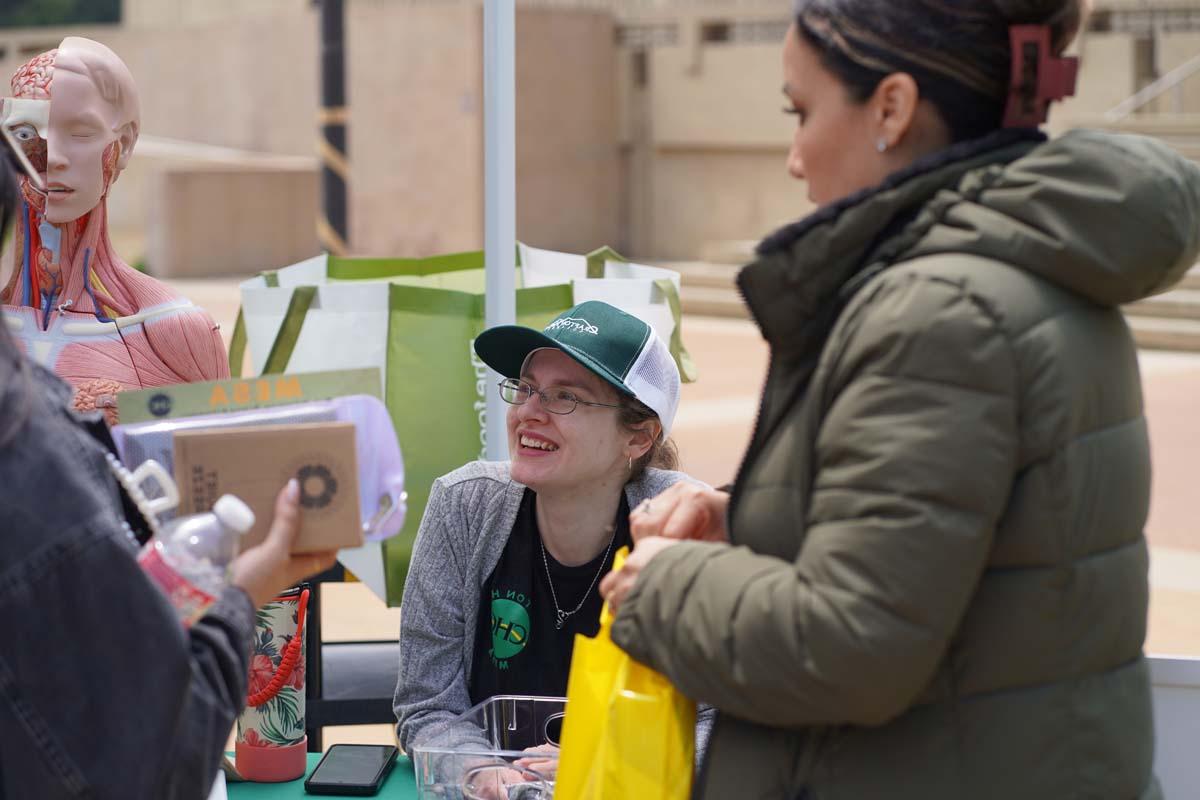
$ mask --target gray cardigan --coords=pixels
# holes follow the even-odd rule
[[[510,463],[475,461],[435,480],[420,526],[403,595],[399,642],[400,662],[394,709],[398,722],[398,739],[405,752],[432,732],[471,707],[468,684],[471,672],[480,595],[484,583],[500,559],[517,516],[525,486],[510,479]],[[677,482],[691,479],[679,472],[651,469],[625,487],[630,509]]]

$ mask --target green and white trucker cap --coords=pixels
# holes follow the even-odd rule
[[[562,351],[624,393],[637,399],[656,413],[663,427],[663,437],[669,434],[677,410],[680,392],[680,375],[668,348],[647,323],[609,304],[599,301],[588,301],[573,307],[556,318],[541,331],[517,325],[497,326],[486,330],[475,339],[474,348],[479,357],[495,371],[508,378],[519,378],[526,359],[536,349],[553,348]]]

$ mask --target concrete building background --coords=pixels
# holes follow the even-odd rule
[[[789,0],[532,0],[517,3],[517,236],[537,246],[585,251],[606,243],[640,259],[738,261],[764,233],[811,210],[804,187],[787,176],[783,167],[793,120],[781,114],[779,43],[788,25]],[[143,110],[142,140],[109,205],[121,253],[161,275],[241,274],[286,263],[316,253],[318,50],[318,12],[311,0],[125,0],[120,25],[0,30],[0,75],[73,34],[104,41],[126,60],[139,84]],[[482,10],[480,0],[346,0],[347,90],[349,99],[350,247],[356,254],[414,256],[482,246]],[[1053,130],[1084,124],[1169,128],[1181,143],[1200,129],[1200,81],[1185,80],[1123,121],[1101,116],[1156,79],[1192,62],[1200,51],[1200,2],[1193,0],[1098,0],[1096,12],[1078,47],[1083,67],[1079,96],[1054,111]]]
[[[0,74],[9,75],[28,58],[55,47],[65,35],[80,35],[106,43],[125,60],[138,83],[142,107],[142,140],[110,198],[110,217],[122,255],[160,275],[231,274],[271,268],[314,254],[317,181],[318,13],[309,0],[257,0],[253,3],[200,0],[127,0],[120,26],[0,30]],[[350,244],[356,254],[412,256],[481,247],[483,231],[482,8],[478,3],[351,0],[346,4],[346,67],[349,104]],[[613,16],[603,9],[534,7],[520,8],[517,76],[523,88],[518,109],[518,223],[525,239],[551,248],[580,249],[618,241],[619,185]],[[207,221],[246,220],[243,230],[258,246]],[[231,176],[220,206],[212,193],[218,173]],[[207,246],[198,250],[197,243],[208,228]]]
[[[804,186],[788,178],[782,168],[793,120],[781,114],[779,48],[791,0],[518,0],[518,236],[534,245],[584,251],[606,242],[637,258],[739,262],[757,237],[809,210]],[[316,252],[318,18],[310,0],[125,0],[121,25],[65,29],[0,30],[0,76],[71,34],[105,41],[126,60],[140,85],[144,136],[110,200],[118,251],[162,276],[238,275],[299,260]],[[347,0],[352,248],[358,254],[410,256],[478,247],[482,244],[482,91],[479,0]],[[1168,138],[1200,160],[1200,82],[1186,78],[1122,120],[1104,116],[1138,90],[1191,64],[1200,50],[1200,0],[1095,0],[1099,11],[1078,46],[1084,63],[1079,96],[1054,111],[1052,130],[1083,124],[1142,130]],[[1143,353],[1145,394],[1156,463],[1150,522],[1152,607],[1147,651],[1200,655],[1200,561],[1194,526],[1194,455],[1200,442],[1194,407],[1200,374],[1195,357]],[[688,471],[717,485],[729,479],[752,423],[767,352],[757,331],[748,322],[688,316],[685,327],[689,348],[707,379],[686,386],[675,433]],[[327,587],[323,613],[325,640],[394,639],[399,616],[354,584]],[[176,287],[211,310],[228,334],[238,307],[235,280],[175,282]],[[361,728],[350,728],[341,741],[366,741]],[[1200,296],[1198,271],[1184,290]],[[391,726],[380,726],[379,741],[391,742]],[[733,269],[727,267],[717,277],[728,285]]]
[[[626,7],[619,15],[619,83],[626,95],[622,145],[637,168],[627,203],[636,210],[627,229],[633,252],[661,259],[739,262],[748,258],[752,243],[769,231],[810,211],[805,188],[785,175],[784,164],[794,119],[780,114],[780,43],[788,24],[788,2],[773,2],[667,2]],[[1200,144],[1200,80],[1187,80],[1124,120],[1109,120],[1103,115],[1139,90],[1200,56],[1200,3],[1195,0],[1096,0],[1096,11],[1074,47],[1082,62],[1078,97],[1054,107],[1048,128],[1054,133],[1078,126],[1124,127]]]

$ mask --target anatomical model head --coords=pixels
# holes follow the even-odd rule
[[[127,66],[108,48],[100,43],[77,37],[67,37],[57,50],[39,55],[20,68],[11,81],[15,99],[3,123],[17,136],[34,168],[44,175],[46,193],[32,191],[26,180],[25,194],[32,204],[44,211],[46,221],[58,224],[75,221],[95,208],[128,162],[138,137],[140,114],[136,87]],[[34,107],[43,103],[48,107],[44,126],[34,121],[18,128],[26,117],[37,117]]]
[[[90,40],[69,36],[55,50],[36,56],[20,68],[12,78],[12,97],[0,100],[0,130],[26,175],[22,183],[23,202],[13,240],[14,271],[0,294],[0,323],[7,326],[24,352],[76,386],[75,407],[81,410],[103,408],[111,420],[115,420],[115,394],[121,390],[227,377],[229,372],[221,338],[212,317],[164,284],[129,267],[113,248],[107,230],[107,197],[109,189],[127,164],[138,138],[140,113],[137,92],[129,69],[108,47]]]

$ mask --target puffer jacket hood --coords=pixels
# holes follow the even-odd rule
[[[933,201],[945,214],[902,259],[948,252],[967,253],[1003,260],[1103,306],[1128,303],[1168,289],[1195,263],[1200,244],[1200,168],[1151,138],[1079,130],[1043,144],[1013,162],[969,172],[954,189],[945,190]]]
[[[1170,289],[1196,261],[1200,243],[1200,167],[1149,137],[1077,130],[1050,141],[1033,131],[1002,130],[982,139],[960,143],[890,176],[881,184],[830,205],[773,233],[759,245],[757,260],[738,273],[737,284],[766,340],[786,351],[802,339],[809,320],[829,309],[831,297],[840,291],[844,299],[880,269],[899,262],[948,253],[972,255],[1008,263],[1098,305],[1112,307]]]

